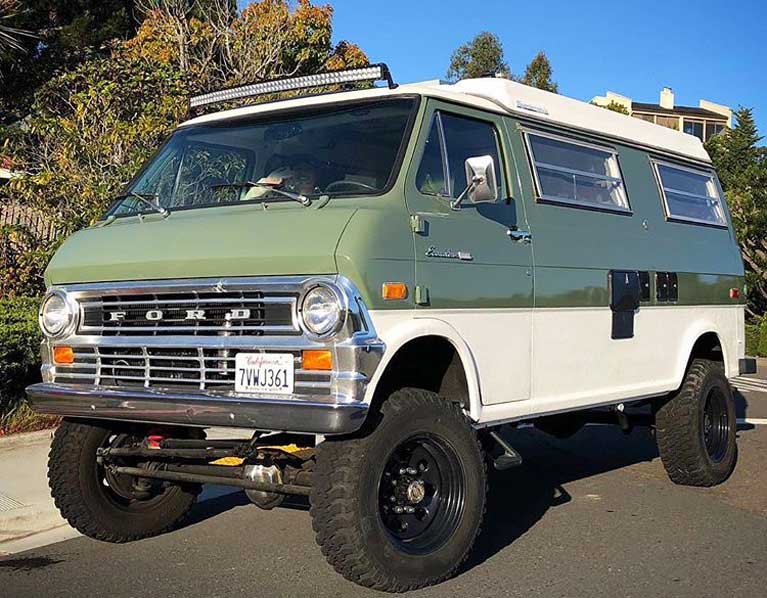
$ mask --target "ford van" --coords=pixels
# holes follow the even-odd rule
[[[524,422],[557,437],[569,437],[590,422],[652,426],[667,475],[676,484],[711,486],[725,481],[737,463],[736,418],[729,378],[756,369],[744,353],[744,270],[724,195],[708,156],[698,138],[497,77],[395,86],[385,65],[258,83],[194,97],[190,105],[203,113],[217,102],[272,100],[199,115],[180,125],[98,222],[65,241],[46,269],[47,294],[41,306],[43,381],[28,388],[29,404],[38,412],[64,416],[50,449],[49,480],[55,503],[70,524],[88,537],[114,543],[157,535],[181,523],[206,483],[241,487],[255,504],[268,510],[292,495],[307,497],[317,541],[328,561],[343,577],[364,586],[397,593],[437,583],[454,574],[470,552],[483,523],[489,469],[511,469],[525,458],[515,448],[515,430]],[[231,431],[207,439],[210,427]],[[301,94],[319,86],[325,93]]]

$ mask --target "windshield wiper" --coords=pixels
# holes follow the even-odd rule
[[[158,198],[158,194],[148,193],[141,194],[130,190],[128,193],[117,196],[117,200],[132,198],[139,200],[142,203],[161,215],[164,219],[171,215],[169,211],[158,203],[155,203],[147,198],[154,198],[155,200]]]
[[[301,203],[304,207],[311,205],[311,199],[304,195],[291,192],[280,189],[270,184],[252,181],[242,181],[244,182],[225,183],[221,183],[210,185],[211,188],[217,188],[240,187],[250,188],[255,187],[267,189],[292,200]]]

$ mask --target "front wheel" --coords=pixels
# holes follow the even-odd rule
[[[379,424],[368,436],[346,439],[329,439],[318,446],[311,498],[311,514],[317,541],[329,563],[349,580],[366,587],[392,592],[402,592],[435,584],[451,576],[467,557],[479,532],[485,510],[486,476],[482,450],[475,433],[460,407],[433,393],[418,389],[402,389],[392,394],[382,405]]]
[[[70,525],[85,535],[98,540],[117,543],[141,539],[170,530],[180,522],[193,506],[201,489],[198,485],[177,485],[139,480],[133,477],[113,474],[101,465],[97,457],[97,449],[133,445],[142,440],[129,430],[119,430],[95,424],[65,420],[56,431],[49,455],[48,472],[49,484],[56,506]]]
[[[736,412],[732,391],[719,363],[696,358],[690,365],[682,386],[678,393],[660,407],[656,415],[656,434],[661,460],[671,480],[679,485],[702,486],[713,486],[726,480],[734,469],[737,458],[736,431]]]

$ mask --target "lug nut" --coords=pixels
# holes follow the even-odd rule
[[[393,509],[394,513],[399,514],[400,514],[403,512],[403,508],[400,506],[395,506]]]
[[[410,506],[407,506],[403,508],[405,512],[411,514],[415,512],[415,511],[414,507]]]

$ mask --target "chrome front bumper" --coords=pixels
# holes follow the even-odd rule
[[[339,403],[333,398],[317,398],[310,401],[293,399],[285,400],[263,397],[228,396],[200,393],[177,393],[154,390],[115,389],[48,383],[41,383],[27,387],[28,401],[33,410],[44,413],[69,417],[204,427],[239,427],[273,431],[303,432],[317,434],[346,434],[358,430],[366,419],[368,405],[360,402]]]

